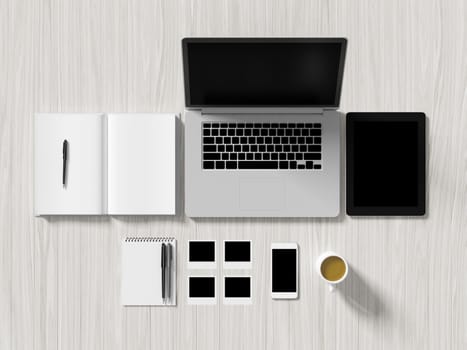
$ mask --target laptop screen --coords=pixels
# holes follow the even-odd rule
[[[187,38],[183,40],[184,75],[185,81],[185,99],[187,107],[337,107],[339,103],[346,45],[346,40],[342,38],[334,38],[304,39],[300,38],[220,39]]]

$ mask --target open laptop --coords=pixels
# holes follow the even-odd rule
[[[189,217],[333,217],[339,214],[340,192],[340,113],[336,112],[339,105],[347,40],[343,38],[184,38],[182,42],[186,109],[185,114],[185,210]]]

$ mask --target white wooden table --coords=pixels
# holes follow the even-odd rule
[[[0,349],[52,349],[203,349],[467,349],[467,60],[467,3],[463,0],[354,1],[202,0],[185,1],[171,0],[1,0],[0,5]],[[185,36],[345,36],[349,40],[341,106],[342,111],[424,111],[429,118],[428,215],[424,218],[350,218],[342,214],[338,219],[212,219],[194,220],[184,217],[58,217],[47,219],[33,217],[32,130],[34,112],[111,111],[119,112],[182,111],[184,106],[180,39]],[[186,304],[186,240],[195,238],[253,239],[253,306],[190,306]],[[178,304],[177,308],[123,308],[120,304],[120,240],[127,235],[166,235],[179,238]],[[269,249],[271,241],[297,241],[300,246],[300,299],[295,301],[272,301],[269,292]],[[347,283],[336,293],[331,295],[313,270],[317,255],[330,248],[344,255],[353,267]]]

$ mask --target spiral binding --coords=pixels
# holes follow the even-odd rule
[[[125,242],[171,242],[175,240],[175,238],[173,237],[127,237],[125,240]]]

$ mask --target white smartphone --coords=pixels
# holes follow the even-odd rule
[[[289,243],[272,243],[271,248],[271,276],[272,298],[275,299],[294,299],[298,298],[298,247],[297,243]]]

